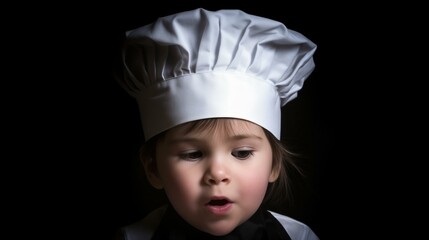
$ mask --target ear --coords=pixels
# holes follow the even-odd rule
[[[141,159],[145,172],[145,174],[149,182],[153,187],[157,189],[161,189],[163,188],[163,184],[161,179],[159,176],[158,168],[157,167],[156,160],[151,158],[147,158],[145,159]]]
[[[282,164],[274,164],[271,170],[270,176],[269,177],[269,181],[270,183],[275,182],[278,178],[280,174],[280,173],[282,170]]]

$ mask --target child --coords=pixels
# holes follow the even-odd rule
[[[168,206],[157,209],[140,221],[122,229],[121,237],[128,240],[151,239],[319,239],[307,225],[289,217],[264,209],[264,202],[274,193],[286,191],[288,182],[286,169],[293,165],[289,154],[280,142],[281,107],[296,97],[305,80],[314,69],[313,55],[317,46],[304,36],[287,28],[279,22],[245,13],[239,10],[208,11],[200,8],[160,18],[156,22],[127,32],[123,48],[124,77],[120,83],[138,103],[146,142],[141,152],[141,158],[148,180],[153,187],[164,190],[169,201]]]

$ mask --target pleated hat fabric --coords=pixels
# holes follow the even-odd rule
[[[317,45],[301,34],[286,27],[283,23],[266,18],[248,14],[240,10],[230,9],[211,11],[200,8],[159,18],[153,23],[126,32],[126,36],[122,53],[124,68],[124,77],[121,84],[138,103],[144,132],[146,140],[162,132],[180,124],[196,120],[211,118],[235,118],[247,120],[257,124],[266,129],[279,139],[281,128],[281,107],[296,97],[303,84],[315,67],[313,56]]]

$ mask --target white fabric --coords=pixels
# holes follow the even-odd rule
[[[306,225],[303,223],[284,215],[283,215],[270,211],[270,212],[281,224],[285,229],[292,240],[319,240],[318,236]]]
[[[297,91],[301,89],[304,81],[314,69],[313,55],[317,46],[301,34],[285,27],[282,23],[269,19],[248,14],[238,10],[229,10],[209,11],[200,8],[194,10],[183,12],[160,18],[156,22],[127,32],[123,52],[123,61],[125,68],[125,76],[122,85],[136,99],[139,104],[143,127],[146,139],[172,127],[189,121],[207,118],[222,117],[246,119],[260,125],[280,139],[280,108],[296,97]]]
[[[125,240],[150,240],[162,218],[166,210],[165,206],[157,209],[152,212],[146,217],[139,221],[131,225],[124,227]],[[270,212],[281,224],[285,229],[288,234],[292,240],[319,240],[315,233],[309,227],[303,223],[289,217],[270,211]]]

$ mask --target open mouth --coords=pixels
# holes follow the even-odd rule
[[[218,215],[224,215],[228,213],[232,208],[233,204],[233,202],[227,198],[223,197],[214,197],[208,202],[206,204],[207,209],[213,214]]]
[[[233,202],[226,197],[220,196],[214,196],[216,197],[212,197],[209,202],[206,203],[207,206],[224,206],[233,203]]]
[[[214,206],[223,206],[229,203],[231,203],[231,201],[229,201],[229,200],[225,198],[226,199],[215,199],[208,202],[207,205]]]

